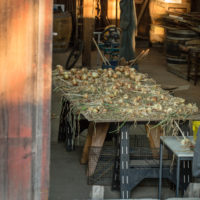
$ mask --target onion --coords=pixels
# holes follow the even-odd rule
[[[132,86],[129,82],[127,85],[127,89],[131,89],[132,87]]]
[[[64,72],[63,76],[65,80],[68,80],[70,77],[69,72]]]
[[[85,67],[80,70],[84,73],[87,73],[88,71],[89,70]]]
[[[142,80],[142,75],[140,74],[135,76],[135,81],[138,82]]]
[[[135,74],[133,73],[130,74],[130,79],[135,80]]]
[[[116,74],[120,77],[122,74],[120,71],[116,71]]]
[[[140,96],[137,96],[135,99],[138,103],[141,99],[142,101],[142,97]]]
[[[123,99],[121,97],[118,101],[118,103],[121,103],[119,104],[123,103]]]
[[[77,69],[76,68],[72,68],[70,71],[75,74],[77,71]]]
[[[72,79],[72,84],[75,86],[79,85],[78,84],[76,79]]]
[[[120,73],[120,67],[118,65],[115,69],[115,71],[119,71]]]
[[[154,102],[157,102],[158,100],[159,99],[155,96],[150,99]]]
[[[89,76],[87,77],[92,77],[92,72],[90,70],[87,75]]]
[[[88,78],[87,74],[83,74],[81,77],[81,80],[87,80]]]
[[[106,113],[107,111],[108,110],[104,108],[102,111],[102,113]]]
[[[99,76],[97,72],[92,72],[92,76],[93,78],[97,78]]]
[[[161,104],[156,104],[152,107],[155,109],[159,111],[163,111],[161,110],[163,109]]]
[[[126,99],[128,99],[130,97],[126,94],[124,94],[123,98]]]
[[[118,77],[118,76],[115,72],[113,75],[113,78],[117,79]]]
[[[88,94],[86,92],[83,96],[83,98],[88,99]]]
[[[116,84],[117,88],[121,87],[122,86],[122,82],[117,82]]]
[[[56,66],[56,67],[60,75],[61,74],[62,75],[64,71],[63,66],[59,65]]]
[[[112,101],[110,97],[105,97],[104,100],[105,104],[106,103],[112,104]]]
[[[136,72],[136,69],[134,68],[130,68],[131,73],[132,72]]]
[[[127,70],[125,71],[124,72],[124,73],[127,78],[130,74],[131,73]]]
[[[113,71],[109,70],[108,71],[108,77],[112,77],[113,73]]]
[[[124,70],[126,70],[130,71],[130,68],[127,64],[125,67],[124,65]]]
[[[79,74],[77,74],[76,73],[75,78],[80,80],[81,79],[81,75]]]

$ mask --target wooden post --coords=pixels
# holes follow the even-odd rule
[[[101,19],[103,20],[103,24],[105,25],[109,25],[107,18],[107,7],[108,3],[106,2],[109,0],[103,0],[99,1],[101,2]]]
[[[108,0],[108,6],[107,6],[108,8],[107,12],[107,16],[111,24],[116,24],[116,20],[119,21],[120,17],[120,8],[119,1],[117,0]]]
[[[82,56],[82,62],[83,66],[91,67],[91,47],[93,34],[94,30],[94,26],[95,18],[94,19],[95,13],[95,0],[83,0],[83,36],[84,48]]]
[[[51,77],[52,27],[52,0],[39,0],[35,1],[25,0],[21,1],[11,0],[1,0],[0,3],[0,93],[0,200],[48,200],[49,176],[50,128]]]

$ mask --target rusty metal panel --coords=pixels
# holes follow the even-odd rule
[[[50,126],[51,79],[52,25],[52,0],[37,0],[33,1],[27,0],[1,0],[0,3],[0,93],[0,199],[3,200],[44,200],[48,199],[49,176]]]

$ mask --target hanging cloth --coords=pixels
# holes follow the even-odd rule
[[[137,21],[135,5],[135,0],[120,0],[120,11],[121,9],[120,16],[120,27],[122,31],[121,35],[120,48],[120,55],[121,59],[123,56],[126,60],[127,61],[131,60],[135,58],[135,38],[137,27]]]

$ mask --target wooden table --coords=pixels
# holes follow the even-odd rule
[[[158,123],[163,120],[164,117],[158,117],[156,118],[151,116],[147,116],[144,118],[137,118],[131,117],[127,119],[123,119],[118,116],[108,117],[104,119],[98,118],[93,117],[93,115],[88,115],[86,111],[82,110],[83,111],[76,109],[76,103],[78,102],[74,102],[66,95],[66,100],[71,104],[75,107],[75,112],[71,114],[75,115],[80,115],[80,118],[87,120],[89,123],[88,133],[84,147],[82,156],[81,161],[82,164],[90,163],[92,161],[89,157],[89,147],[98,147],[99,151],[96,155],[96,162],[97,162],[108,131],[110,123],[118,123],[122,125],[119,131],[119,143],[120,148],[119,149],[120,161],[119,165],[120,181],[120,193],[122,199],[126,199],[130,198],[130,193],[132,189],[140,180],[136,180],[134,174],[141,171],[134,171],[130,166],[130,162],[129,157],[130,153],[129,148],[129,144],[130,134],[129,129],[130,125],[136,122],[137,124]],[[143,171],[143,178],[144,174],[148,174],[148,177],[153,178],[159,178],[159,170],[155,169],[152,174],[152,170],[147,170]],[[173,120],[181,121],[190,120],[200,120],[200,113],[186,118],[182,117],[178,118],[174,118]],[[151,142],[152,148],[157,147],[159,145],[155,139],[154,135],[151,130]],[[93,167],[88,170],[88,176],[92,175],[94,173],[96,166],[97,163],[93,165]],[[159,136],[163,135],[160,131]],[[166,174],[167,178],[170,175]]]
[[[97,151],[95,160],[97,162],[109,128],[110,123],[116,122],[123,125],[119,131],[120,145],[119,151],[120,159],[119,167],[120,177],[120,193],[121,199],[129,199],[132,188],[136,186],[141,180],[135,179],[135,173],[140,173],[140,171],[136,171],[130,168],[129,148],[130,144],[129,143],[130,134],[129,130],[130,126],[136,119],[128,119],[125,124],[123,120],[116,121],[115,119],[103,120],[95,120],[90,117],[82,112],[82,118],[88,119],[89,123],[88,134],[86,140],[83,150],[81,161],[82,165],[83,164],[89,163],[94,161],[94,158],[89,158],[89,147],[99,147],[99,154]],[[157,169],[144,169],[142,178],[159,178],[159,170]],[[151,119],[145,118],[147,119],[137,119],[137,124],[146,124],[150,122],[157,123],[163,119]],[[160,146],[155,139],[155,132],[151,131],[150,137],[152,148]],[[87,175],[90,176],[94,173],[97,163],[90,166],[93,166],[88,170]],[[200,114],[188,117],[187,120],[200,120]],[[165,168],[165,177],[170,178],[169,170]],[[157,136],[161,136],[162,132],[160,130]],[[176,120],[181,120],[180,118]]]

